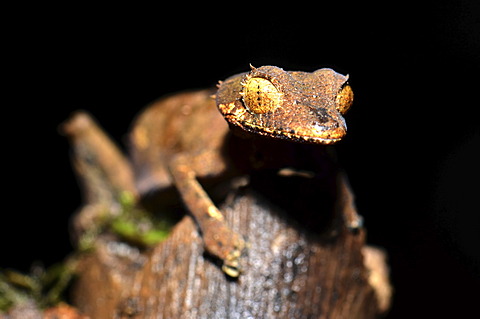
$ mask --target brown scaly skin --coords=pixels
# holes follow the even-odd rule
[[[278,139],[285,139],[293,141],[323,144],[331,144],[340,140],[346,133],[346,125],[342,115],[348,110],[353,100],[353,93],[347,82],[347,77],[337,73],[330,69],[321,69],[312,73],[302,72],[285,72],[281,68],[270,66],[253,68],[250,73],[233,76],[220,84],[216,100],[217,106],[227,121],[231,124],[249,132]]]

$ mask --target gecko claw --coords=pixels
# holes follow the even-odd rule
[[[235,247],[235,249],[229,253],[225,259],[223,264],[222,267],[222,271],[229,276],[233,278],[237,278],[240,274],[242,270],[240,263],[240,259],[245,245],[242,240],[239,246]]]

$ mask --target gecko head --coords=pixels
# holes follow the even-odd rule
[[[231,77],[220,83],[216,97],[217,107],[230,125],[238,127],[247,132],[278,139],[285,139],[300,142],[320,144],[332,144],[342,139],[345,135],[347,130],[345,121],[342,115],[349,109],[353,101],[353,92],[347,81],[348,77],[326,68],[311,73],[305,72],[287,72],[280,68],[272,66],[265,66],[257,68],[253,68],[249,73],[244,73]]]

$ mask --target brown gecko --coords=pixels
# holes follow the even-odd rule
[[[162,99],[139,116],[131,135],[131,143],[138,190],[141,195],[156,190],[166,189],[173,185],[178,191],[190,213],[196,221],[203,238],[206,251],[223,262],[222,270],[231,277],[238,277],[241,271],[240,258],[246,247],[245,241],[241,234],[232,231],[202,185],[209,181],[218,181],[257,170],[272,169],[279,170],[292,167],[315,172],[321,169],[318,164],[318,150],[324,145],[332,144],[344,138],[347,129],[343,115],[351,106],[353,99],[353,92],[347,81],[348,77],[326,68],[311,72],[289,72],[274,66],[263,66],[258,68],[251,67],[251,71],[233,76],[219,83],[217,92],[206,90],[179,94]]]

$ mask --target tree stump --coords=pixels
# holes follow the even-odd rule
[[[236,280],[224,274],[218,261],[205,254],[201,235],[194,221],[187,213],[176,225],[167,239],[149,249],[142,249],[122,241],[110,232],[99,234],[91,251],[82,255],[78,270],[78,278],[73,291],[73,302],[81,312],[95,318],[374,318],[384,313],[389,307],[391,291],[385,257],[382,251],[365,246],[365,233],[355,209],[352,195],[343,173],[333,172],[334,183],[326,185],[323,181],[295,172],[280,174],[266,172],[234,179],[226,197],[217,203],[231,228],[244,236],[249,244],[242,260],[243,270]],[[86,114],[74,116],[63,129],[72,141],[77,172],[84,188],[85,205],[74,220],[77,239],[93,225],[100,211],[107,209],[114,212],[118,207],[119,192],[123,189],[134,192],[129,163]],[[318,197],[318,189],[323,189],[322,196]],[[115,165],[116,170],[108,170]]]

